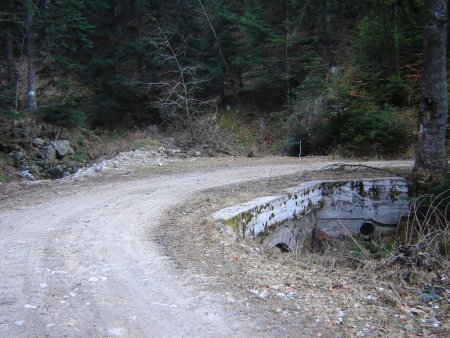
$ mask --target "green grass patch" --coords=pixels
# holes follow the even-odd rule
[[[349,243],[349,247],[350,251],[354,257],[369,259],[381,259],[385,258],[390,257],[397,247],[401,245],[400,241],[394,238],[377,238],[370,241],[365,241],[359,238],[354,238],[354,240]]]
[[[221,128],[230,130],[233,134],[230,145],[237,153],[247,153],[256,150],[261,154],[279,154],[283,152],[283,140],[286,133],[285,119],[283,113],[273,113],[268,116],[256,118],[250,114],[244,115],[238,111],[222,111],[218,111],[221,123]]]
[[[0,172],[0,183],[6,183],[10,181],[11,179],[7,174],[1,171]]]
[[[69,156],[69,160],[73,162],[84,163],[85,163],[90,159],[88,151],[82,151],[84,152],[77,153]]]
[[[98,136],[102,139],[108,142],[113,142],[121,139],[128,138],[128,133],[124,130],[113,130],[111,131],[105,131],[99,135]]]
[[[84,147],[86,143],[87,136],[85,135],[84,134],[82,130],[78,129],[75,129],[67,132],[68,139],[71,145],[71,146],[80,147]]]
[[[150,138],[145,138],[141,139],[137,139],[134,143],[134,149],[137,150],[149,150],[153,149],[157,147],[161,144],[159,140],[154,139]]]
[[[7,161],[7,155],[5,153],[1,152],[0,153],[0,165],[5,165]]]

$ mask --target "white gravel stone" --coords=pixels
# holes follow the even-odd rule
[[[19,321],[15,321],[14,324],[19,327],[21,327],[25,325],[25,321],[23,320],[17,320]]]

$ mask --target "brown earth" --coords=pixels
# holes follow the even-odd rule
[[[273,192],[309,179],[388,175],[380,171],[357,172],[311,172],[333,163],[325,158],[296,159],[276,158],[254,160],[224,158],[198,160],[194,162],[177,161],[162,167],[136,170],[125,175],[102,176],[92,179],[0,185],[0,256],[2,260],[0,291],[0,335],[7,337],[23,336],[80,337],[92,336],[157,337],[249,337],[388,335],[407,335],[424,332],[423,325],[416,325],[401,308],[401,297],[388,290],[380,291],[362,276],[331,264],[311,264],[317,257],[303,261],[275,252],[263,253],[254,243],[234,242],[210,222],[201,220],[220,207]],[[371,166],[410,167],[410,161],[365,163]]]

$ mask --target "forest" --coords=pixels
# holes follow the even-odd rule
[[[262,152],[291,154],[296,156],[338,154],[343,156],[412,157],[412,146],[417,138],[426,13],[424,0],[284,0],[280,1],[234,0],[3,0],[0,5],[0,35],[2,50],[0,57],[0,112],[3,152],[8,152],[5,140],[14,136],[14,129],[32,120],[69,130],[79,128],[94,130],[126,130],[155,124],[167,130],[185,132],[185,144],[209,143],[231,150],[230,134],[251,134],[248,138]]]

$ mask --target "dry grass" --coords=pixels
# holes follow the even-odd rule
[[[136,131],[122,132],[114,132],[105,134],[98,137],[93,137],[87,144],[89,151],[89,157],[92,159],[104,158],[108,159],[113,157],[122,152],[145,148],[147,150],[151,150],[148,148],[156,148],[161,142],[150,132],[146,130],[134,130]]]
[[[365,243],[357,238],[346,238],[342,240],[334,240],[321,255],[308,251],[309,241],[304,242],[303,249],[296,253],[282,253],[277,249],[263,249],[256,242],[245,240],[237,241],[228,236],[225,227],[215,225],[208,219],[200,221],[214,211],[237,200],[248,200],[253,192],[259,195],[271,193],[279,190],[266,187],[264,182],[259,182],[259,187],[248,185],[210,191],[172,210],[161,230],[159,239],[178,266],[213,279],[219,292],[228,292],[245,301],[248,309],[253,309],[259,314],[268,316],[270,335],[278,330],[286,330],[294,336],[382,336],[447,336],[450,331],[450,319],[448,313],[448,297],[443,294],[441,301],[424,302],[421,298],[428,295],[426,290],[430,285],[440,290],[444,284],[442,271],[436,272],[416,267],[407,267],[400,264],[386,265],[387,261],[396,254],[392,244],[385,239],[373,244],[375,250],[383,251],[376,260],[372,249],[368,250]],[[279,187],[290,182],[276,182],[275,186]],[[317,179],[326,173],[315,173]],[[177,245],[183,237],[183,246]],[[303,177],[300,179],[311,179],[314,177]]]
[[[450,234],[450,190],[447,190],[438,195],[427,195],[416,198],[412,204],[411,216],[406,225],[405,240],[408,245],[417,245],[422,247],[428,251],[438,251],[445,255],[450,255],[450,250],[449,243],[442,243],[442,238],[448,238]]]

